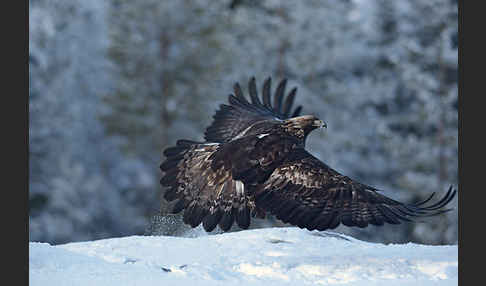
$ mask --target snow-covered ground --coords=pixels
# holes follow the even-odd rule
[[[71,243],[53,246],[46,243],[29,242],[29,275],[30,285],[100,285],[104,286],[139,285],[297,285],[422,285],[458,285],[458,245],[444,246],[432,246],[413,244],[379,244],[360,241],[350,237],[329,232],[309,231],[297,228],[267,228],[212,235],[203,235],[194,237],[139,236],[106,239],[94,241]]]

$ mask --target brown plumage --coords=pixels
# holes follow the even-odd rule
[[[183,221],[193,227],[203,224],[205,231],[211,231],[218,225],[225,232],[235,223],[241,228],[246,229],[250,226],[251,217],[265,217],[266,212],[272,214],[284,222],[311,230],[333,229],[342,223],[347,226],[365,227],[369,225],[398,224],[402,221],[412,221],[417,217],[435,216],[451,209],[442,209],[455,197],[456,191],[451,186],[443,198],[434,204],[428,204],[434,194],[422,202],[414,204],[405,204],[384,196],[379,190],[351,179],[334,170],[305,150],[305,140],[312,130],[327,126],[313,115],[300,116],[302,106],[292,109],[297,89],[293,88],[286,96],[285,92],[287,81],[283,80],[278,84],[272,102],[270,77],[263,83],[261,101],[258,95],[255,78],[251,78],[248,86],[250,101],[246,99],[239,84],[234,84],[234,94],[229,95],[229,105],[222,104],[215,114],[213,122],[205,131],[205,142],[179,140],[175,146],[167,148],[164,152],[166,158],[160,167],[164,174],[160,182],[166,189],[164,197],[167,201],[176,201],[172,213],[184,212]]]

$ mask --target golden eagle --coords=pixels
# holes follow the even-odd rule
[[[184,210],[183,222],[195,227],[202,223],[205,231],[211,231],[218,225],[225,232],[235,223],[242,229],[248,229],[252,217],[264,218],[266,213],[274,215],[283,222],[312,230],[334,229],[341,223],[347,226],[365,227],[369,225],[398,224],[402,221],[413,221],[414,217],[434,216],[450,210],[441,209],[454,198],[456,191],[451,186],[443,198],[433,204],[427,204],[432,198],[434,193],[425,200],[414,204],[405,204],[385,196],[378,189],[353,180],[331,168],[305,150],[306,138],[312,130],[327,126],[324,122],[312,115],[300,115],[302,107],[292,108],[297,88],[293,88],[285,97],[287,80],[282,80],[271,97],[271,78],[265,79],[262,90],[262,101],[258,95],[255,78],[251,77],[248,86],[250,101],[246,99],[239,84],[234,83],[234,94],[229,94],[229,105],[222,103],[213,117],[213,122],[205,131],[205,142],[178,140],[175,146],[167,148],[163,153],[167,159],[159,166],[164,174],[160,183],[167,188],[163,197],[168,201],[176,201],[171,212],[178,213]]]

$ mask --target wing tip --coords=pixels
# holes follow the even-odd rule
[[[229,96],[228,100],[231,105],[238,105],[235,101],[235,99],[243,99],[247,104],[246,108],[254,109],[253,111],[261,112],[265,113],[269,112],[278,117],[289,118],[291,108],[293,104],[293,98],[296,95],[298,88],[294,87],[287,93],[285,93],[285,88],[289,80],[289,79],[285,77],[280,80],[273,96],[273,104],[272,102],[271,87],[272,77],[270,76],[266,77],[263,84],[262,90],[261,101],[258,92],[255,74],[249,77],[248,86],[248,91],[250,96],[251,102],[247,101],[242,91],[240,83],[237,81],[233,84],[234,94],[233,96]],[[301,110],[297,111],[299,107],[293,112],[298,114]],[[284,99],[287,101],[283,104]]]

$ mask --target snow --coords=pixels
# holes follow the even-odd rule
[[[410,243],[404,244],[383,244],[364,242],[345,235],[328,232],[309,231],[293,227],[258,229],[211,235],[207,235],[197,229],[193,232],[194,237],[148,236],[133,236],[72,243],[57,245],[35,242],[29,242],[29,275],[30,285],[177,285],[388,285],[458,285],[458,245],[433,246]]]

